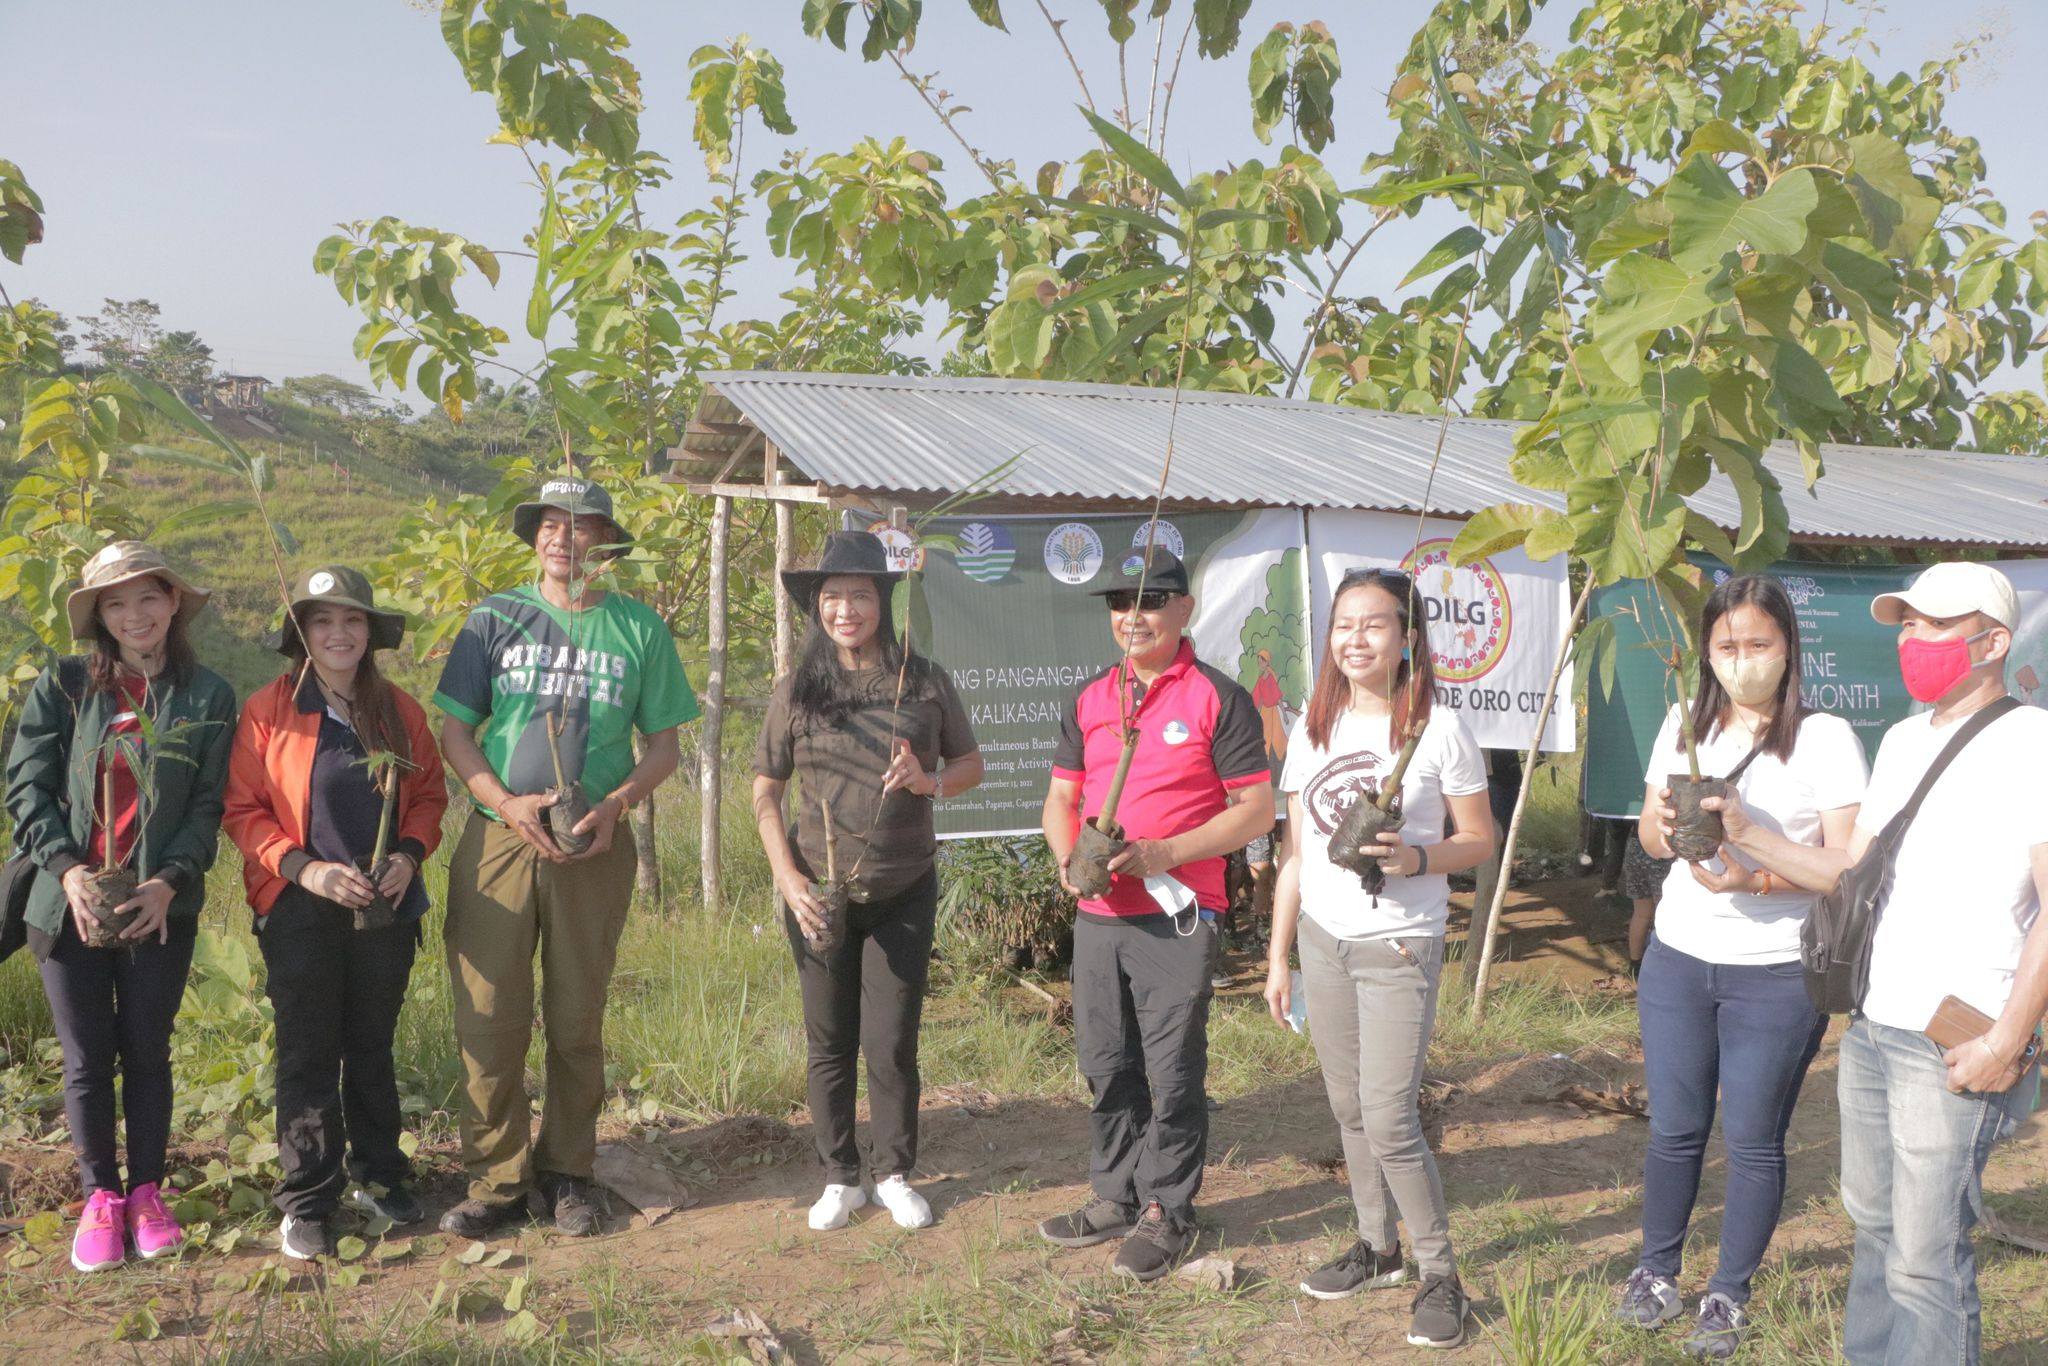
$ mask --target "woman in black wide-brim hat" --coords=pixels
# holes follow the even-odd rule
[[[915,1164],[919,1094],[917,1039],[938,901],[933,801],[976,787],[984,770],[968,721],[947,672],[909,648],[895,630],[890,593],[903,574],[890,571],[882,542],[864,531],[830,534],[816,570],[785,572],[784,586],[809,619],[795,669],[776,684],[757,748],[754,800],[760,835],[771,865],[801,983],[807,1034],[809,1102],[827,1185],[808,1215],[811,1229],[835,1230],[868,1199],[855,1129],[856,1056],[867,1057],[874,1194],[903,1228],[929,1225],[931,1208],[906,1180]],[[800,777],[800,800],[794,834],[785,825],[783,794],[792,774]]]

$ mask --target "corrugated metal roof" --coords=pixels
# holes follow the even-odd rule
[[[1131,500],[1149,496],[1157,482],[1171,404],[1171,391],[1142,387],[968,378],[927,378],[757,371],[707,374],[701,421],[746,421],[759,429],[804,476],[843,490],[911,494],[956,491],[1015,455],[1022,459],[992,490],[1017,497]],[[1165,492],[1169,503],[1418,510],[1423,498],[1441,419],[1300,400],[1184,391],[1176,424],[1174,467]],[[1809,495],[1796,451],[1783,445],[1766,458],[1782,484],[1795,537],[1876,541],[1970,542],[2016,548],[2048,548],[2048,458],[1825,445],[1826,475]],[[1430,511],[1459,517],[1506,500],[1562,507],[1558,495],[1525,490],[1507,475],[1515,422],[1453,417],[1428,500]],[[1731,530],[1740,521],[1736,492],[1719,474],[1691,501],[1697,510]],[[686,439],[684,450],[702,454],[729,447],[733,438],[698,434]]]

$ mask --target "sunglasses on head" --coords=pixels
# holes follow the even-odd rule
[[[1153,612],[1163,609],[1174,595],[1164,590],[1147,590],[1141,594],[1133,590],[1121,590],[1104,595],[1109,609],[1114,612],[1128,612],[1135,606],[1144,611]]]

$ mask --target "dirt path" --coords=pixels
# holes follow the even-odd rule
[[[639,1360],[671,1360],[700,1351],[703,1326],[736,1306],[759,1313],[796,1361],[1239,1359],[1328,1362],[1403,1354],[1409,1291],[1377,1292],[1330,1304],[1300,1297],[1294,1285],[1352,1236],[1336,1138],[1318,1078],[1286,1079],[1217,1108],[1201,1205],[1202,1251],[1234,1260],[1239,1280],[1228,1294],[1180,1280],[1136,1288],[1107,1274],[1113,1247],[1068,1253],[1038,1241],[1033,1223],[1086,1199],[1087,1113],[1078,1102],[1004,1101],[964,1087],[926,1096],[919,1182],[940,1217],[933,1230],[907,1234],[871,1208],[838,1234],[812,1235],[803,1222],[818,1181],[804,1131],[767,1119],[641,1134],[688,1183],[696,1203],[654,1225],[625,1214],[604,1237],[577,1243],[534,1229],[492,1246],[511,1252],[497,1267],[458,1264],[462,1243],[422,1233],[400,1261],[365,1260],[362,1284],[346,1289],[299,1271],[283,1295],[247,1292],[249,1274],[279,1261],[267,1245],[85,1279],[63,1269],[60,1255],[35,1268],[0,1270],[1,1359],[36,1361],[103,1355],[116,1322],[152,1299],[166,1339],[145,1354],[198,1356],[238,1342],[264,1358],[329,1357],[376,1343],[385,1354],[483,1356],[514,1342],[523,1321],[502,1305],[518,1279],[526,1311],[556,1334],[550,1346]],[[1556,1100],[1566,1085],[1613,1091],[1641,1078],[1638,1059],[1594,1051],[1501,1064],[1436,1085],[1432,1116],[1464,1274],[1485,1322],[1502,1324],[1501,1292],[1529,1277],[1547,1298],[1576,1275],[1605,1295],[1633,1263],[1645,1122]],[[1763,1279],[1786,1322],[1744,1359],[1802,1361],[1826,1356],[1851,1242],[1835,1196],[1838,1149],[1832,1040],[1816,1064],[1793,1124],[1786,1217]],[[1988,1361],[2048,1361],[2048,1268],[2040,1257],[1983,1241]],[[1542,885],[1517,894],[1512,972],[1611,972],[1610,916],[1570,925],[1567,898]],[[2048,1138],[2036,1120],[1996,1155],[1987,1183],[2007,1223],[2048,1231]],[[1717,1236],[1723,1171],[1717,1141],[1701,1195],[1685,1288],[1698,1292]],[[433,1214],[460,1195],[452,1153],[427,1153]],[[1499,1342],[1478,1333],[1453,1360],[1497,1360]]]

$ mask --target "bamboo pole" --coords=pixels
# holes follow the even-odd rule
[[[1562,676],[1572,656],[1593,588],[1593,579],[1589,574],[1574,606],[1562,644],[1552,670],[1524,760],[1516,803],[1500,855],[1500,870],[1486,916],[1477,972],[1473,984],[1472,1018],[1483,1017],[1490,981],[1490,972],[1504,904],[1511,881],[1512,862],[1540,755],[1542,736],[1555,705]],[[1476,895],[1473,922],[1476,933],[1480,915]]]
[[[774,523],[774,558],[777,589],[774,593],[774,677],[778,681],[792,670],[795,644],[795,626],[793,605],[788,594],[780,591],[781,575],[791,567],[794,550],[794,506],[778,499],[773,505]]]
[[[703,906],[708,911],[723,909],[720,869],[720,803],[722,780],[722,752],[728,637],[728,547],[733,499],[721,494],[715,498],[709,550],[708,669],[702,724],[699,729],[700,851],[700,889]]]

